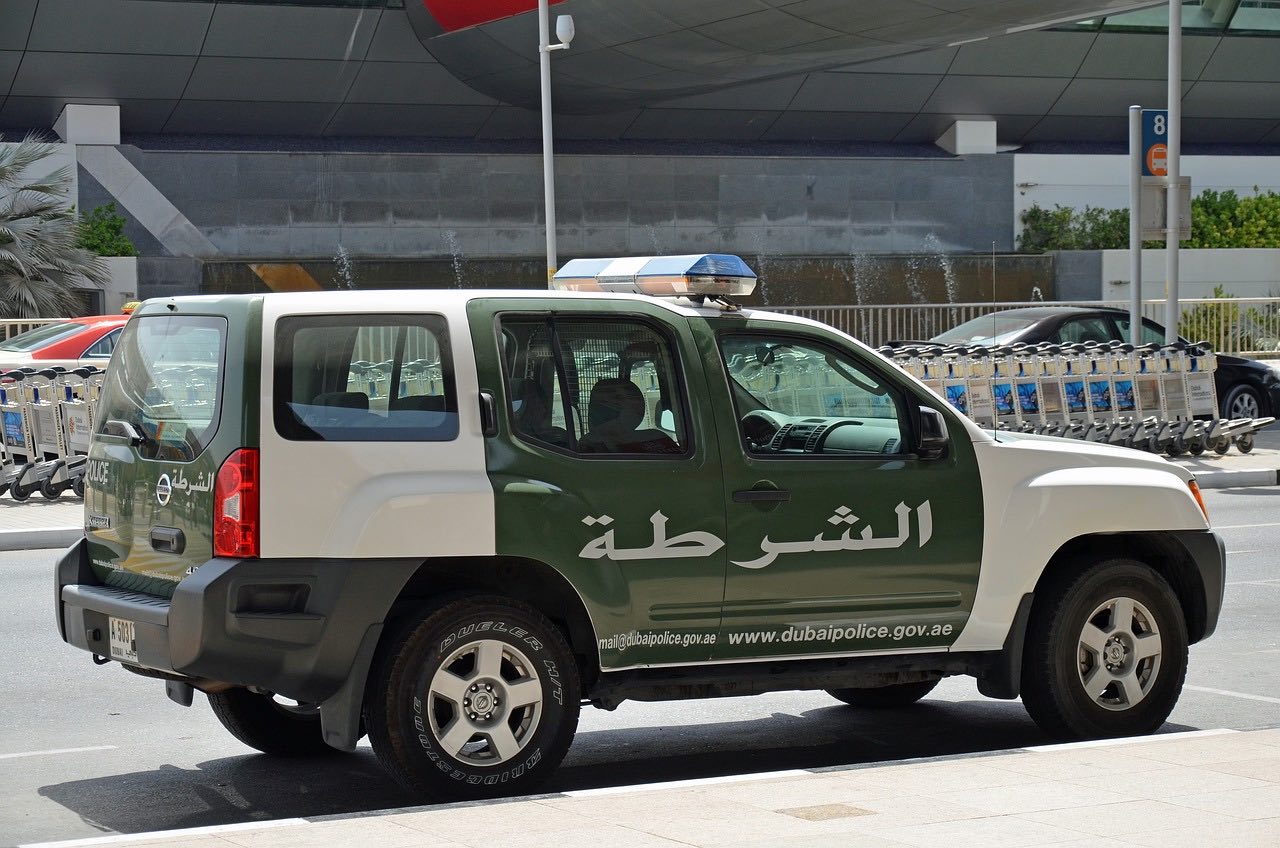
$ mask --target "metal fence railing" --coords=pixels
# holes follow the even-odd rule
[[[802,316],[831,325],[872,346],[896,340],[927,340],[973,318],[1012,308],[1056,306],[1110,307],[1128,311],[1128,303],[1112,302],[1036,302],[876,305],[842,305],[763,307],[764,309]],[[1226,298],[1222,299],[1183,299],[1179,334],[1193,341],[1208,341],[1216,352],[1253,356],[1280,356],[1280,298]],[[1143,315],[1163,325],[1165,301],[1145,301]]]
[[[0,343],[16,335],[47,324],[55,322],[62,319],[30,319],[18,320],[6,319],[0,321]]]
[[[895,340],[926,340],[973,318],[1003,310],[1022,307],[1059,306],[1111,307],[1128,311],[1128,302],[1035,302],[875,305],[825,305],[766,307],[758,308],[806,317],[831,325],[874,347]],[[1182,299],[1179,334],[1193,341],[1208,341],[1216,352],[1261,357],[1280,357],[1280,298],[1222,298],[1218,299]],[[27,320],[0,320],[0,342],[17,334],[61,319],[31,319]],[[1165,302],[1152,300],[1143,304],[1143,315],[1163,325]]]

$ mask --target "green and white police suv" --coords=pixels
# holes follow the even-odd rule
[[[1168,717],[1183,684],[1189,647],[1215,630],[1224,588],[1224,555],[1189,472],[1134,450],[982,431],[909,376],[853,338],[811,320],[737,308],[725,298],[750,292],[756,277],[736,256],[574,260],[557,275],[552,291],[391,291],[184,297],[146,301],[124,329],[100,401],[86,480],[86,534],[57,563],[57,619],[64,641],[164,684],[170,699],[188,706],[199,689],[232,735],[267,754],[299,755],[352,749],[366,731],[379,759],[400,782],[428,797],[469,798],[527,791],[556,767],[571,743],[581,706],[818,688],[855,707],[907,707],[948,675],[969,674],[988,697],[1021,699],[1053,737],[1091,737],[1149,733]]]

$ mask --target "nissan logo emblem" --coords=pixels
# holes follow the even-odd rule
[[[170,501],[172,494],[172,486],[170,478],[168,474],[162,474],[157,482],[155,492],[156,499],[159,505],[166,506]]]

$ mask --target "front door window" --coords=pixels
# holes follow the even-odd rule
[[[723,337],[721,347],[734,395],[744,448],[757,457],[846,456],[891,455],[903,452],[905,428],[899,402],[883,380],[841,352],[803,340],[784,337],[743,334]]]

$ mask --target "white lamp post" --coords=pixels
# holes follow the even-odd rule
[[[575,34],[573,19],[568,15],[556,16],[556,35],[560,43],[549,44],[549,0],[539,0],[538,7],[542,133],[547,269],[547,278],[549,283],[557,268],[555,199],[553,153],[550,51],[568,49]]]
[[[1179,310],[1180,209],[1180,185],[1182,66],[1182,0],[1169,0],[1168,64],[1168,111],[1166,217],[1166,260],[1167,282],[1165,321],[1166,343],[1177,341]]]

